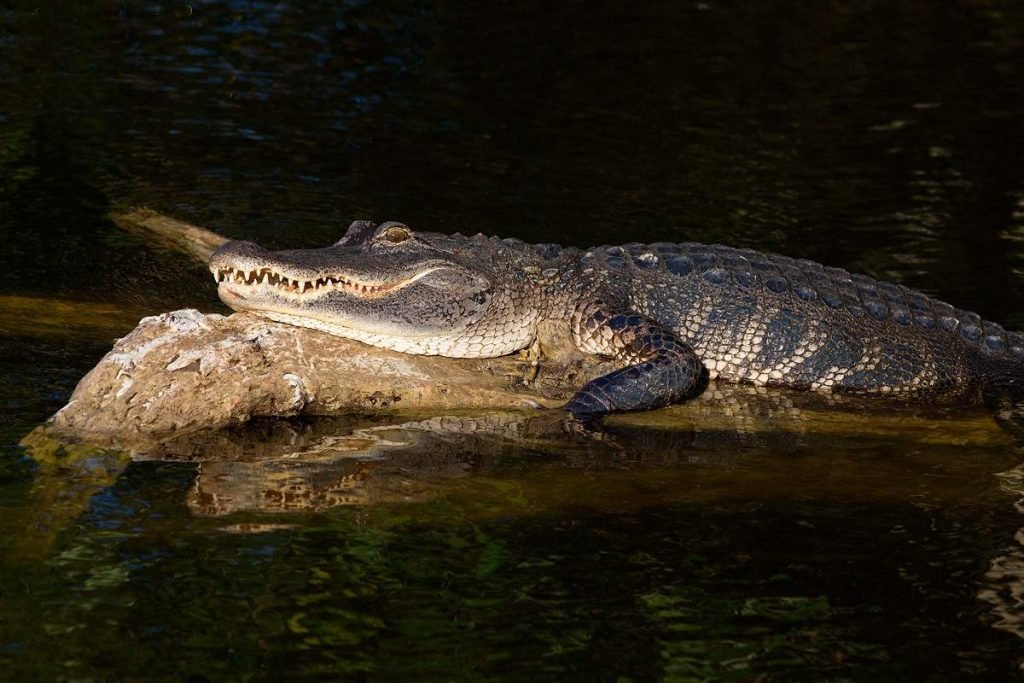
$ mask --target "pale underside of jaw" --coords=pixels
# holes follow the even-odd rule
[[[269,268],[245,270],[229,267],[217,269],[217,283],[231,285],[242,292],[248,291],[252,292],[267,291],[276,294],[300,299],[312,294],[321,294],[333,291],[341,291],[351,295],[369,298],[388,295],[415,282],[440,268],[434,267],[425,268],[409,277],[388,282],[372,284],[361,281],[351,276],[337,274],[321,276],[314,279],[293,278],[276,272]]]

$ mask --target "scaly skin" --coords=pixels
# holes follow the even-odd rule
[[[249,242],[228,242],[210,260],[222,299],[230,306],[404,352],[462,357],[485,357],[509,354],[532,343],[539,319],[564,320],[581,351],[617,358],[624,368],[584,385],[565,407],[576,416],[655,408],[696,395],[708,377],[765,385],[850,394],[900,396],[914,401],[989,402],[1005,419],[1019,416],[1024,395],[1024,336],[912,290],[803,260],[716,245],[657,243],[594,248],[586,251],[488,237],[416,233],[401,224],[356,222],[340,242],[326,249],[268,252]]]

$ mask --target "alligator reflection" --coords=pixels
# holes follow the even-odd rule
[[[196,515],[211,516],[248,512],[320,511],[338,505],[366,505],[389,502],[424,502],[452,487],[454,481],[466,477],[522,476],[524,472],[571,470],[659,469],[663,472],[684,465],[715,465],[727,470],[751,460],[796,450],[832,450],[845,439],[853,452],[882,440],[952,445],[968,443],[975,447],[998,443],[1004,438],[986,415],[924,416],[909,410],[895,412],[853,402],[746,387],[713,388],[701,400],[669,410],[611,419],[596,431],[568,431],[558,414],[505,413],[435,416],[398,422],[356,417],[296,421],[264,420],[234,429],[165,442],[134,459],[197,462],[198,473],[187,504]]]
[[[197,515],[223,515],[243,510],[258,511],[320,510],[337,505],[370,504],[386,502],[422,502],[433,497],[451,480],[473,475],[488,476],[509,469],[513,460],[535,467],[566,469],[598,469],[621,468],[640,462],[668,465],[696,461],[729,461],[735,455],[710,452],[698,457],[686,450],[692,443],[692,433],[629,430],[595,435],[596,443],[575,443],[572,436],[560,441],[529,435],[530,421],[517,415],[498,414],[475,418],[447,416],[400,424],[358,428],[346,435],[338,435],[332,420],[303,426],[276,424],[260,445],[265,449],[282,451],[280,456],[257,460],[232,459],[201,462],[189,506]]]

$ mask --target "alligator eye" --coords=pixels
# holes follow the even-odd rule
[[[380,238],[383,241],[394,244],[401,243],[411,238],[411,231],[406,227],[398,225],[395,225],[388,228],[383,232],[381,233]]]

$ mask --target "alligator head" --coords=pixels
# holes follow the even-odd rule
[[[466,239],[457,242],[442,234],[416,233],[403,224],[391,222],[377,226],[363,221],[352,224],[344,238],[327,248],[270,252],[251,242],[233,241],[222,246],[211,258],[210,268],[217,280],[219,297],[234,310],[253,312],[281,322],[319,329],[330,333],[405,352],[450,355],[490,355],[468,348],[474,342],[471,328],[485,316],[492,303],[494,275],[479,252],[466,249]]]

